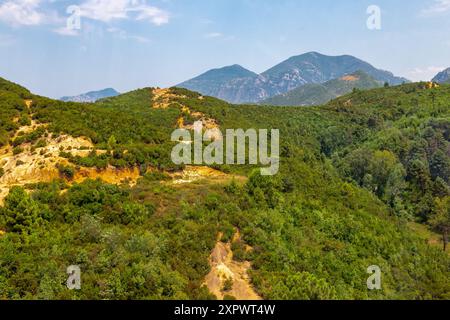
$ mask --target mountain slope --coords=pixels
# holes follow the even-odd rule
[[[408,220],[432,221],[437,212],[445,211],[449,190],[450,109],[446,108],[450,93],[447,86],[430,89],[425,83],[355,92],[334,100],[324,106],[307,108],[259,106],[237,106],[183,89],[158,90],[145,88],[90,104],[66,103],[34,95],[6,82],[4,91],[0,81],[0,101],[10,108],[0,108],[0,115],[16,124],[17,114],[27,116],[38,126],[36,130],[18,136],[18,125],[5,131],[5,139],[37,156],[42,145],[38,141],[50,135],[84,137],[96,147],[81,154],[69,147],[54,150],[68,161],[56,180],[11,187],[0,210],[0,299],[207,299],[213,297],[204,284],[211,269],[210,258],[219,238],[233,251],[233,259],[245,265],[246,275],[257,295],[267,299],[448,299],[450,290],[450,258],[439,245],[432,244],[409,227]],[[194,170],[173,165],[169,157],[174,144],[169,140],[175,127],[187,127],[199,119],[213,119],[221,130],[237,128],[280,128],[280,173],[272,178],[260,176],[255,166],[216,166],[227,179],[214,179],[207,174],[196,180],[185,179],[181,182],[173,177]],[[137,171],[139,176],[133,185],[125,177],[115,185],[99,180],[73,180],[85,166],[97,173]],[[66,290],[67,266],[74,264],[81,266],[83,279],[81,290]],[[368,290],[366,269],[377,264],[382,270],[382,290]],[[10,164],[26,169],[31,163]]]
[[[234,103],[246,98],[242,95],[246,90],[239,89],[247,86],[246,83],[253,83],[258,77],[258,75],[246,69],[239,65],[234,65],[218,69],[211,70],[199,76],[178,85],[178,87],[184,88],[204,94],[204,95],[216,97],[225,100],[232,100]]]
[[[355,57],[347,55],[339,56],[328,56],[315,52],[312,52],[293,57],[268,70],[261,75],[270,79],[276,86],[278,91],[282,92],[286,92],[306,83],[323,83],[330,80],[338,78],[357,71],[362,71],[373,77],[376,80],[390,83],[388,84],[397,85],[407,81],[407,79],[396,77],[391,73],[383,70],[377,69],[368,63],[361,60]]]
[[[61,101],[70,102],[76,102],[85,103],[96,102],[96,101],[104,98],[113,97],[118,95],[121,94],[114,89],[112,88],[107,88],[102,90],[97,91],[93,91],[75,96],[69,96],[61,97],[60,99]]]
[[[362,71],[357,71],[357,72],[341,77],[341,78],[328,81],[323,84],[307,84],[290,91],[285,94],[276,96],[263,101],[260,103],[266,105],[285,106],[307,106],[324,104],[333,99],[343,95],[349,93],[354,89],[372,89],[382,86],[381,82],[376,80]]]
[[[194,79],[182,83],[177,86],[222,99],[232,103],[256,103],[274,96],[282,94],[306,84],[320,84],[360,70],[365,72],[378,81],[387,82],[392,85],[396,85],[409,81],[403,78],[396,77],[388,71],[380,70],[361,60],[351,56],[328,56],[314,52],[292,57],[259,75],[248,71],[239,73],[236,77],[232,72],[227,73],[228,77],[224,77],[220,69],[211,71]]]
[[[450,68],[447,68],[447,69],[437,74],[432,80],[433,82],[442,83],[450,83]]]
[[[28,114],[26,101],[30,99],[32,95],[28,90],[14,83],[8,81],[0,77],[0,148],[8,144],[10,138],[21,125],[25,125],[31,123],[31,120]]]

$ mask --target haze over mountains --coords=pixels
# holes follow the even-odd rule
[[[308,106],[325,104],[331,100],[351,92],[355,89],[371,89],[381,87],[383,83],[374,79],[374,78],[362,71],[358,71],[351,74],[335,79],[328,81],[323,84],[308,84],[301,86],[296,89],[292,90],[285,94],[276,96],[265,100],[260,103],[264,105],[287,106]]]
[[[61,101],[70,102],[77,102],[84,103],[95,102],[101,99],[116,96],[120,94],[119,92],[112,88],[108,88],[101,90],[97,91],[93,91],[75,96],[69,96],[61,97],[60,99]]]
[[[320,84],[359,71],[363,71],[378,81],[396,85],[409,81],[404,78],[394,76],[391,72],[378,69],[370,64],[355,57],[347,55],[339,56],[327,56],[313,51],[302,55],[292,57],[260,74],[255,73],[237,65],[211,70],[197,77],[182,83],[176,86],[203,93],[202,94],[219,98],[232,103],[257,103],[280,94],[284,94],[305,84]]]

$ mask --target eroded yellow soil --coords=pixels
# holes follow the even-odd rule
[[[249,261],[239,262],[233,260],[233,253],[231,247],[231,242],[225,243],[221,242],[222,234],[219,234],[217,243],[210,256],[209,262],[211,267],[211,272],[205,277],[205,284],[208,288],[210,292],[214,294],[218,299],[223,300],[225,295],[229,295],[236,298],[238,300],[263,300],[255,291],[250,281],[247,271],[252,267]],[[225,291],[224,287],[227,280],[232,282],[231,290]],[[240,235],[238,231],[233,238],[232,242],[236,241],[240,241]]]
[[[69,135],[61,135],[56,137],[52,134],[47,134],[40,137],[45,143],[44,147],[35,148],[28,142],[19,146],[24,150],[17,154],[13,154],[13,147],[9,145],[0,149],[0,166],[5,171],[0,180],[0,205],[12,187],[41,182],[49,182],[61,176],[56,165],[71,165],[66,158],[60,156],[61,150],[74,156],[86,157],[96,148],[89,139],[82,137],[75,138]],[[127,183],[131,186],[135,185],[140,177],[138,168],[120,170],[114,167],[110,166],[103,170],[82,167],[77,169],[74,177],[70,182],[81,182],[87,179],[100,179],[108,183],[117,184]],[[231,176],[208,167],[202,167],[188,166],[181,172],[171,174],[173,178],[172,184],[180,185],[205,179],[209,181],[222,182],[229,181],[233,178],[240,180],[245,178]],[[19,127],[13,139],[22,134],[33,132],[40,127],[46,127],[46,125],[32,120],[30,125]],[[155,89],[155,98],[162,102],[162,107],[170,101],[174,96],[168,89]],[[209,129],[217,126],[215,120],[204,118],[205,128]],[[183,112],[188,113],[196,117],[203,117],[201,113],[191,112],[188,107],[182,106]],[[32,104],[32,100],[26,100],[26,104],[29,109]],[[98,154],[106,152],[105,150],[95,150]],[[180,127],[185,126],[181,122]]]
[[[348,75],[341,77],[341,79],[340,80],[353,82],[358,80],[361,79],[357,76],[353,75]]]
[[[209,118],[200,112],[195,112],[191,111],[189,107],[185,105],[175,101],[173,99],[186,98],[185,96],[175,95],[177,94],[172,93],[170,89],[153,89],[153,108],[158,109],[166,109],[172,104],[179,106],[183,114],[189,115],[197,121],[201,121],[203,125],[204,130],[218,129],[219,127],[218,122],[214,119]],[[177,127],[181,129],[194,130],[193,124],[187,124],[183,116],[181,116],[177,121]],[[217,135],[213,133],[212,137],[213,139],[217,137]],[[204,99],[201,95],[199,98],[200,100]]]
[[[244,177],[235,176],[226,174],[222,172],[209,167],[203,166],[187,166],[184,170],[179,172],[173,173],[171,175],[173,179],[170,183],[177,185],[187,184],[207,179],[209,181],[221,182],[225,181],[229,181],[235,178],[241,181]]]
[[[0,149],[0,165],[3,169],[4,173],[0,180],[0,203],[4,198],[12,186],[21,186],[32,183],[43,182],[48,182],[60,176],[55,165],[68,163],[67,159],[59,157],[60,150],[69,151],[74,155],[86,156],[94,147],[92,143],[84,138],[76,138],[66,135],[64,135],[54,138],[50,135],[42,139],[46,141],[46,146],[32,150],[32,144],[26,143],[19,146],[24,150],[18,154],[14,155],[12,146],[7,146]],[[43,125],[34,123],[30,126],[21,127],[19,131],[26,132],[30,132]]]
[[[35,148],[29,143],[24,143],[19,146],[24,150],[17,154],[13,154],[13,147],[9,145],[0,149],[0,167],[3,168],[4,173],[0,180],[0,205],[9,192],[10,188],[14,186],[23,186],[29,184],[41,182],[49,182],[59,177],[58,164],[68,165],[69,163],[67,159],[60,156],[61,151],[70,153],[74,156],[78,156],[85,157],[94,150],[94,146],[91,141],[83,137],[76,138],[69,135],[62,135],[55,137],[51,134],[41,136],[41,140],[45,142],[45,147]],[[116,184],[125,183],[132,185],[136,184],[139,177],[139,169],[135,169],[119,170],[111,166],[104,170],[98,170],[95,168],[81,168],[76,172],[73,182],[81,182],[86,179],[95,179],[99,178],[108,183]],[[12,139],[15,139],[19,134],[32,132],[40,127],[47,126],[32,120],[30,125],[20,127]],[[27,107],[31,106],[32,100],[26,100]],[[97,149],[97,153],[102,153],[106,151]]]
[[[183,96],[177,95],[172,93],[170,89],[164,89],[156,88],[158,89],[153,89],[152,94],[153,92],[153,108],[158,109],[164,109],[169,108],[170,104],[174,103],[173,99],[178,98],[185,98],[185,96]]]
[[[73,181],[79,183],[87,179],[100,179],[106,183],[115,184],[127,184],[131,186],[136,185],[137,181],[140,177],[139,168],[129,169],[118,169],[112,166],[110,166],[103,170],[99,170],[95,168],[82,168],[76,172],[75,176]]]

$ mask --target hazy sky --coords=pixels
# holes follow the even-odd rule
[[[170,86],[193,77],[209,69],[237,63],[251,70],[259,73],[291,56],[314,50],[329,55],[348,54],[356,56],[378,67],[413,80],[428,80],[440,70],[450,66],[450,0],[259,0],[0,0],[0,76],[24,85],[36,93],[56,98],[65,95],[73,95],[112,86],[122,92],[146,86]],[[366,26],[368,5],[377,5],[381,10],[381,30],[371,30]],[[66,10],[73,5],[78,6],[74,12],[73,16]],[[80,16],[81,28],[77,29],[77,16]]]

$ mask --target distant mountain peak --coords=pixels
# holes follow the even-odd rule
[[[238,64],[234,64],[229,66],[227,66],[223,68],[227,68],[239,70],[245,70],[249,71],[247,69]]]
[[[238,64],[233,64],[235,65],[225,66],[220,68],[212,69],[204,73],[197,78],[199,78],[203,76],[212,75],[217,75],[229,77],[248,77],[257,76],[257,74],[245,68]]]
[[[177,85],[177,87],[185,88],[194,91],[198,92],[204,95],[216,97],[225,100],[233,102],[240,102],[240,92],[235,92],[232,94],[235,98],[231,98],[228,92],[230,90],[241,87],[242,83],[250,83],[256,81],[259,75],[237,64],[232,65],[210,70],[192,79]]]
[[[293,56],[290,58],[301,57],[311,56],[316,57],[323,57],[327,56],[323,54],[315,51],[312,51],[308,52],[301,54]]]
[[[390,72],[379,69],[364,61],[349,55],[329,56],[313,51],[301,55],[293,56],[271,68],[259,75],[240,66],[236,65],[211,70],[199,76],[178,85],[180,87],[199,92],[204,95],[208,95],[234,103],[256,103],[275,96],[283,94],[306,84],[321,84],[334,79],[338,79],[358,71],[362,71],[376,80],[382,83],[386,82],[392,85],[398,85],[409,80],[395,76]]]
[[[442,83],[450,83],[450,68],[448,68],[444,70],[436,75],[432,80],[433,82]]]
[[[67,96],[60,98],[61,101],[70,102],[75,102],[88,103],[95,102],[98,100],[105,98],[112,97],[116,96],[120,94],[119,92],[112,88],[108,88],[97,91],[92,91],[82,94],[75,96]]]

